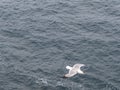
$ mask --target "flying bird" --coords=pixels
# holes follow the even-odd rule
[[[65,68],[69,70],[69,73],[64,75],[64,78],[72,77],[73,76],[77,74],[77,73],[81,74],[85,74],[84,73],[80,68],[86,65],[82,64],[76,64],[74,65],[72,66],[74,67],[69,66],[65,66],[67,67]]]

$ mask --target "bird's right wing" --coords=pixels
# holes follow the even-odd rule
[[[82,67],[82,66],[86,66],[83,64],[76,64],[72,67],[78,69]]]

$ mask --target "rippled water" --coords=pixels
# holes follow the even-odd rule
[[[0,90],[120,90],[120,0],[0,0]],[[85,75],[77,75],[71,78],[65,79],[61,78],[64,74],[68,72],[65,68],[66,64],[67,65],[73,66],[76,63],[82,63],[87,65],[81,69],[85,72]]]

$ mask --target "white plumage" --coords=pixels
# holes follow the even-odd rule
[[[77,73],[81,74],[85,74],[84,73],[80,68],[86,65],[82,64],[76,64],[74,65],[72,66],[74,67],[69,66],[65,66],[67,67],[65,68],[69,70],[69,73],[67,75],[66,73],[64,77],[71,77],[77,74]]]

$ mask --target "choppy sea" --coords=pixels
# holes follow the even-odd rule
[[[0,0],[0,90],[120,90],[120,0]],[[69,72],[65,68],[67,64],[71,66],[77,63],[82,63],[86,66],[81,69],[86,73],[83,75],[78,74],[73,77],[65,79],[60,77]]]

